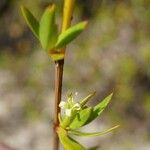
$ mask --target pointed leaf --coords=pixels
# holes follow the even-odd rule
[[[70,137],[68,136],[67,131],[60,127],[58,127],[57,130],[58,135],[61,142],[65,148],[67,150],[86,150],[83,146],[76,141]]]
[[[89,100],[97,93],[95,92],[94,92],[90,94],[86,97],[80,101],[80,106],[83,107],[84,107]]]
[[[57,26],[55,22],[55,6],[54,4],[48,7],[47,8],[44,13],[41,19],[40,24],[39,34],[42,47],[46,50],[51,50],[54,46],[57,40]]]
[[[97,111],[99,115],[103,110],[104,110],[110,101],[113,95],[113,93],[111,93],[111,94],[104,99],[104,100],[94,107],[94,111]]]
[[[35,17],[33,15],[26,7],[22,6],[21,5],[21,9],[23,16],[24,17],[27,24],[31,30],[38,39],[39,36],[39,23]]]
[[[78,23],[78,24],[71,27],[59,35],[58,40],[55,46],[56,50],[57,49],[64,47],[78,36],[85,28],[87,24],[87,21],[85,21]]]
[[[73,120],[70,124],[69,127],[71,129],[76,129],[81,127],[84,126],[87,121],[91,115],[92,111],[92,108],[90,107],[87,108],[80,111],[79,110],[79,114],[78,112],[77,114]]]
[[[96,136],[100,136],[106,134],[119,127],[119,125],[118,125],[116,126],[115,126],[109,129],[105,130],[101,132],[87,133],[82,132],[73,130],[68,132],[69,134],[73,134],[77,136],[85,136],[89,137]]]
[[[65,128],[69,126],[70,123],[72,118],[68,116],[65,116],[63,119],[61,125],[60,123],[61,127]]]
[[[93,108],[91,115],[87,121],[86,124],[90,123],[92,121],[100,115],[106,107],[110,101],[113,95],[113,93],[112,93],[108,96],[102,101]]]

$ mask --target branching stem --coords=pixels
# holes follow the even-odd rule
[[[61,100],[62,90],[63,73],[64,59],[62,60],[55,61],[55,110],[54,119],[53,142],[53,150],[59,150],[59,141],[56,131],[56,129],[59,125],[58,115],[60,112],[59,104]],[[74,8],[75,0],[64,0],[64,2],[63,17],[61,33],[62,32],[63,32],[70,26],[72,18]],[[60,53],[64,53],[65,56],[65,49],[61,49],[60,52]]]

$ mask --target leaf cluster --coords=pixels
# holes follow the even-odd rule
[[[58,27],[56,23],[56,19],[55,15],[56,11],[56,7],[55,4],[51,4],[53,5],[49,5],[45,10],[39,22],[34,15],[29,11],[29,9],[23,6],[21,8],[22,13],[28,26],[36,37],[40,42],[42,46],[43,49],[51,56],[54,61],[62,59],[64,59],[64,57],[65,56],[61,55],[61,49],[74,40],[85,28],[87,24],[87,21],[83,21],[77,24],[72,26],[65,31],[61,33],[58,32]],[[56,54],[58,55],[55,55]]]
[[[113,94],[111,94],[95,106],[94,107],[88,106],[87,107],[87,103],[95,94],[95,92],[88,95],[88,96],[81,100],[77,103],[74,103],[73,97],[72,94],[69,95],[66,103],[65,106],[71,106],[68,104],[72,103],[71,107],[64,107],[64,109],[73,108],[73,106],[77,105],[78,104],[80,105],[80,109],[72,109],[72,111],[70,115],[69,116],[64,113],[64,114],[59,115],[60,125],[57,129],[57,132],[59,136],[60,140],[66,149],[66,150],[85,150],[86,148],[79,143],[73,139],[72,140],[71,135],[82,136],[92,137],[93,136],[99,136],[107,133],[119,127],[118,125],[106,130],[99,132],[89,133],[85,133],[78,130],[79,129],[84,126],[90,123],[96,119],[98,117],[99,117],[110,101],[112,97]],[[70,148],[71,146],[71,149]]]

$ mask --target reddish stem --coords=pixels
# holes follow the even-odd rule
[[[64,60],[59,60],[55,62],[55,107],[54,126],[53,133],[54,131],[53,137],[54,135],[53,140],[53,150],[58,150],[59,148],[59,141],[58,136],[56,132],[56,128],[59,126],[59,122],[58,115],[60,112],[59,104],[61,100],[62,91],[62,87],[63,73]]]

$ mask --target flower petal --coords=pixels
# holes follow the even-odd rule
[[[71,111],[73,110],[69,109],[66,109],[65,112],[66,116],[70,116],[69,117],[71,116]]]
[[[59,105],[60,108],[65,108],[66,104],[66,102],[62,101],[61,101]]]

